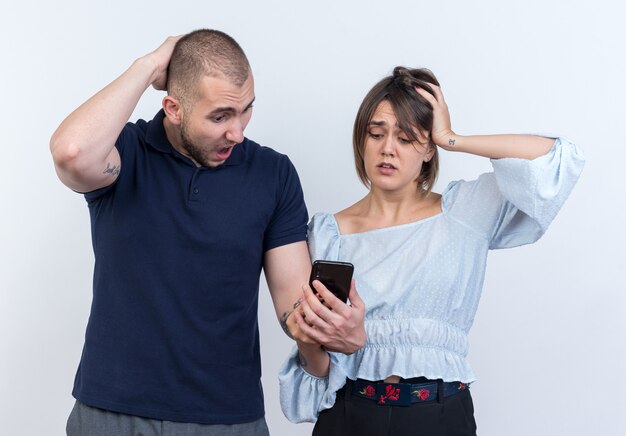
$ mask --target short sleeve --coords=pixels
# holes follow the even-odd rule
[[[492,160],[494,172],[481,175],[476,181],[459,181],[451,183],[443,193],[443,210],[454,219],[464,224],[489,241],[489,248],[508,248],[534,242],[543,235],[573,189],[582,171],[585,160],[583,153],[575,144],[563,138],[557,138],[549,153],[532,160],[509,158]]]
[[[265,234],[264,241],[264,251],[295,242],[306,240],[308,215],[304,200],[301,184],[295,168],[287,156],[281,155],[281,161],[279,167],[279,178],[277,196],[277,204]]]
[[[125,175],[125,168],[131,168],[130,161],[134,159],[134,156],[130,156],[134,148],[128,144],[137,144],[138,140],[138,136],[134,123],[127,123],[118,137],[116,141],[115,146],[119,153],[121,162],[120,171],[117,178],[109,185],[90,192],[84,193],[84,197],[89,205],[114,189],[119,179]]]

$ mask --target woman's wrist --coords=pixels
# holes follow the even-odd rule
[[[299,350],[304,353],[313,355],[316,354],[322,355],[320,354],[325,353],[327,352],[322,348],[320,344],[316,343],[313,343],[303,342],[296,339],[296,343]]]
[[[448,135],[438,140],[442,143],[445,138],[445,144],[437,144],[442,148],[448,151],[457,151],[485,157],[493,159],[508,158],[534,159],[547,153],[554,143],[554,139],[531,135],[509,134],[483,135],[470,135],[462,136],[452,132]]]
[[[434,141],[437,146],[445,150],[450,151],[459,151],[459,141],[462,140],[462,136],[458,135],[451,130],[443,134],[437,136],[439,137]]]
[[[328,375],[330,363],[330,358],[327,352],[318,344],[313,344],[298,342],[297,341],[299,366],[308,373],[317,377],[325,377]]]

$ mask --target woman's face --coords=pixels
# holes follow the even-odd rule
[[[428,161],[433,157],[434,149],[429,144],[427,131],[415,129],[419,141],[412,141],[406,133],[399,128],[397,120],[389,101],[382,101],[378,106],[369,123],[365,142],[364,161],[366,174],[371,182],[372,190],[377,190],[414,193],[417,188],[416,181],[421,171],[422,163]]]

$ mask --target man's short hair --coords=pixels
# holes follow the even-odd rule
[[[178,98],[183,105],[191,105],[195,101],[197,86],[201,78],[205,76],[211,76],[216,77],[223,76],[237,86],[241,86],[247,79],[250,74],[250,66],[244,51],[232,37],[220,31],[209,29],[198,29],[184,36],[178,41],[173,51],[168,69],[167,88],[168,94]]]

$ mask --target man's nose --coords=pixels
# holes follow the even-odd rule
[[[243,126],[240,120],[234,120],[226,133],[226,139],[234,143],[240,143],[244,141]]]

